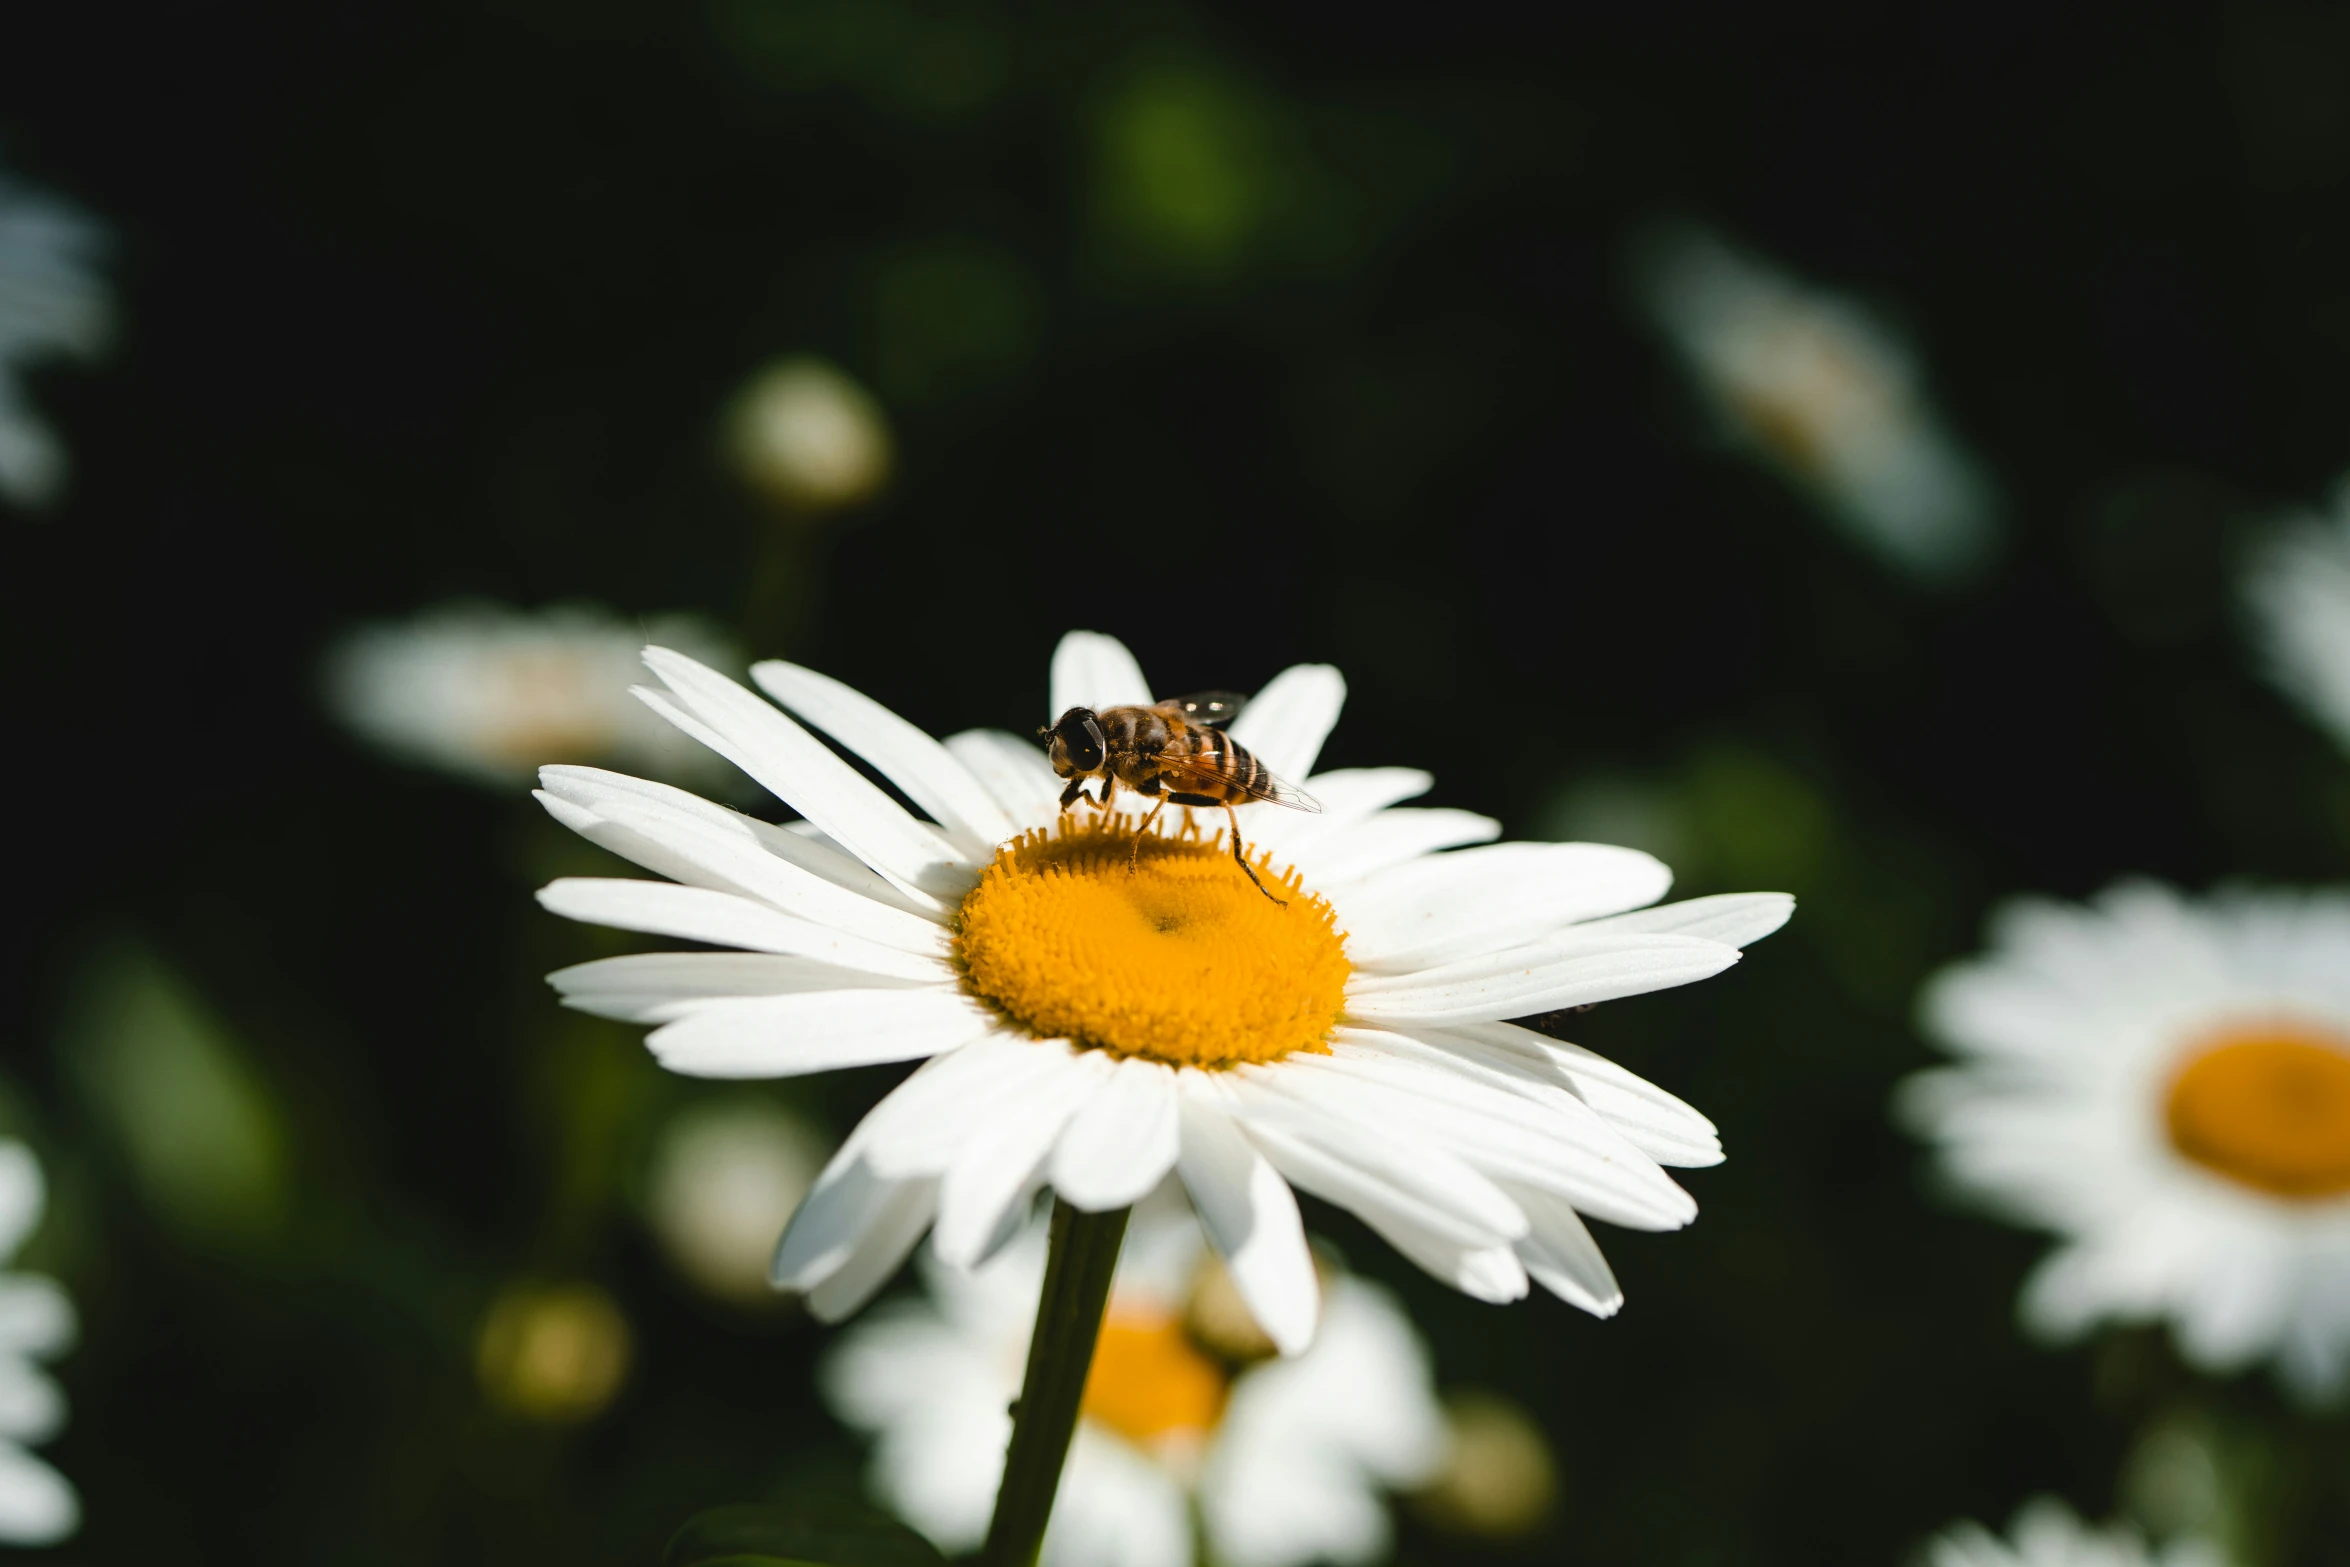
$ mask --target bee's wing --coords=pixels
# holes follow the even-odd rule
[[[1166,700],[1154,705],[1170,711],[1186,723],[1221,729],[1238,717],[1249,699],[1244,695],[1226,691],[1208,691]]]
[[[1212,793],[1236,789],[1252,802],[1259,801],[1317,814],[1323,810],[1319,802],[1305,792],[1277,778],[1257,763],[1253,780],[1246,782],[1203,758],[1192,756],[1170,757],[1163,754],[1156,760],[1163,783],[1177,790]]]

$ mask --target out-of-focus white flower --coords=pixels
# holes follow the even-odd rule
[[[2236,892],[2194,902],[2153,883],[2124,883],[2086,908],[2025,900],[1995,919],[1993,952],[1941,974],[1924,993],[1924,1021],[1963,1061],[1905,1083],[1901,1108],[1940,1148],[1944,1168],[1957,1185],[2011,1220],[2054,1230],[2064,1242],[2028,1283],[2021,1305],[2028,1324],[2051,1336],[2073,1336],[2102,1320],[2169,1320],[2189,1361],[2218,1373],[2271,1357],[2290,1386],[2315,1399],[2350,1391],[2350,894]]]
[[[722,635],[694,616],[668,616],[644,622],[580,604],[526,613],[487,604],[467,603],[441,607],[406,623],[364,626],[333,648],[325,664],[326,693],[334,710],[355,731],[394,755],[501,788],[527,781],[540,765],[553,762],[617,762],[680,781],[705,780],[722,768],[709,751],[685,737],[629,694],[640,672],[639,651],[648,635],[698,650],[697,657],[724,665],[738,660]]]
[[[1338,1272],[1325,1290],[1321,1331],[1301,1356],[1234,1363],[1187,1330],[1187,1297],[1215,1267],[1183,1205],[1159,1199],[1139,1207],[1125,1246],[1042,1558],[1047,1567],[1187,1567],[1194,1559],[1193,1502],[1214,1560],[1232,1567],[1299,1567],[1315,1561],[1366,1562],[1385,1549],[1391,1527],[1381,1493],[1423,1480],[1442,1461],[1446,1439],[1424,1352],[1406,1317],[1384,1289]],[[976,1547],[988,1524],[1012,1426],[1007,1407],[1018,1393],[1047,1250],[1038,1225],[991,1262],[969,1273],[926,1262],[927,1299],[885,1306],[843,1340],[822,1371],[824,1393],[844,1420],[879,1437],[871,1471],[877,1492],[948,1552]]]
[[[112,300],[95,266],[103,235],[97,224],[67,204],[37,193],[0,173],[0,493],[25,506],[45,505],[62,490],[68,469],[64,449],[26,401],[17,376],[39,361],[62,357],[93,358],[105,347],[112,327]]]
[[[62,1392],[37,1363],[68,1349],[77,1331],[73,1305],[55,1281],[40,1275],[0,1272],[0,1543],[25,1546],[49,1545],[73,1535],[80,1521],[80,1502],[71,1484],[27,1448],[52,1437],[65,1421],[66,1407]],[[21,1142],[0,1140],[0,1263],[11,1258],[40,1221],[46,1203],[45,1181],[37,1160]]]
[[[2337,481],[2329,516],[2305,518],[2276,535],[2253,555],[2244,588],[2272,678],[2346,749],[2350,749],[2350,474]]]
[[[671,1260],[687,1278],[715,1297],[743,1304],[760,1304],[778,1299],[766,1276],[776,1242],[831,1152],[831,1144],[796,1116],[766,1098],[741,1098],[691,1104],[669,1119],[654,1148],[646,1197],[647,1216]]]
[[[510,1414],[554,1424],[588,1420],[606,1407],[625,1379],[632,1354],[632,1337],[626,1319],[608,1294],[593,1283],[573,1282],[550,1285],[518,1284],[501,1291],[485,1313],[476,1342],[476,1371],[488,1400]]]
[[[1706,230],[1686,229],[1654,235],[1642,253],[1640,282],[1648,308],[1734,440],[1765,459],[1813,497],[1854,539],[1894,568],[1929,581],[1959,578],[1986,561],[1995,543],[1997,503],[1991,484],[1926,401],[1915,356],[1896,334],[1848,299],[1804,285]]]
[[[1412,1498],[1415,1511],[1432,1523],[1457,1533],[1499,1539],[1519,1538],[1539,1528],[1550,1517],[1557,1498],[1557,1466],[1549,1442],[1528,1412],[1512,1400],[1485,1391],[1447,1395],[1444,1404],[1447,1438],[1444,1464]]]
[[[847,507],[871,498],[887,483],[894,448],[886,418],[874,398],[838,368],[816,358],[797,357],[780,361],[756,373],[737,395],[727,417],[727,449],[737,475],[759,492],[791,512],[823,512]]]
[[[2119,1523],[2100,1530],[2085,1524],[2063,1501],[2041,1496],[2020,1509],[2005,1540],[1971,1520],[1953,1524],[1927,1546],[1926,1559],[1931,1567],[2222,1567],[2222,1555],[2206,1541],[2183,1539],[2154,1550],[2133,1530]]]

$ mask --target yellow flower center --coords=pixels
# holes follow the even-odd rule
[[[1277,903],[1244,874],[1219,835],[1203,842],[1138,833],[1127,817],[1106,822],[1065,819],[1057,833],[1035,830],[1001,848],[960,910],[959,949],[970,988],[1034,1035],[1182,1066],[1217,1067],[1321,1051],[1340,1016],[1349,968],[1328,902],[1304,891],[1294,871],[1276,879],[1264,854],[1253,857],[1260,876],[1287,903]]]
[[[2266,1023],[2220,1031],[2189,1053],[2170,1084],[2165,1110],[2171,1143],[2187,1158],[2247,1186],[2288,1199],[2320,1199],[2350,1194],[2350,1036],[2292,1023]]]
[[[1081,1404],[1082,1414],[1146,1449],[1205,1440],[1214,1430],[1225,1404],[1229,1384],[1223,1370],[1192,1344],[1177,1318],[1154,1311],[1125,1310],[1113,1305],[1103,1325]]]

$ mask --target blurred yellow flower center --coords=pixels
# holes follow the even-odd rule
[[[1223,1410],[1229,1386],[1224,1371],[1190,1342],[1178,1318],[1154,1312],[1123,1310],[1113,1305],[1102,1328],[1081,1406],[1083,1416],[1109,1428],[1139,1446],[1150,1448],[1186,1438],[1204,1439],[1213,1432]]]
[[[958,947],[971,989],[1034,1035],[1183,1066],[1216,1067],[1322,1051],[1341,1013],[1349,968],[1329,903],[1303,890],[1294,872],[1277,879],[1261,854],[1252,862],[1285,904],[1276,903],[1250,881],[1220,837],[1194,842],[1143,834],[1123,815],[1108,822],[1066,820],[1057,833],[1037,829],[1001,848],[961,907]]]
[[[2188,1055],[2170,1084],[2166,1108],[2169,1139],[2185,1157],[2241,1183],[2278,1196],[2300,1199],[2330,1198],[2350,1193],[2350,1036],[2292,1024],[2262,1024],[2227,1030],[2212,1037]]]

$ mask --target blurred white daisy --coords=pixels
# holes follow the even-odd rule
[[[1264,895],[1216,839],[1058,809],[1059,782],[1038,747],[1004,732],[967,732],[942,744],[838,681],[779,661],[752,670],[765,691],[868,763],[930,817],[921,820],[784,712],[677,652],[652,648],[647,703],[766,786],[806,820],[778,828],[672,789],[585,767],[548,767],[540,799],[565,825],[672,880],[563,879],[539,895],[562,916],[743,950],[657,953],[596,961],[552,976],[570,1005],[657,1026],[647,1042],[672,1071],[715,1077],[776,1077],[889,1060],[926,1062],[856,1127],[784,1235],[772,1276],[828,1320],[850,1313],[890,1276],[924,1233],[949,1265],[974,1266],[1017,1231],[1028,1195],[1047,1185],[1081,1211],[1120,1209],[1177,1171],[1254,1315],[1285,1351],[1311,1336],[1317,1291],[1292,1184],[1349,1209],[1434,1276],[1487,1301],[1516,1299],[1535,1281],[1594,1314],[1614,1312],[1621,1295],[1580,1214],[1646,1230],[1687,1224],[1696,1205],[1659,1167],[1719,1162],[1715,1129],[1689,1106],[1590,1052],[1500,1020],[1676,986],[1719,972],[1789,915],[1783,894],[1729,895],[1652,908],[1670,874],[1645,853],[1590,844],[1492,844],[1499,824],[1465,811],[1398,807],[1432,782],[1412,768],[1351,769],[1308,778],[1321,814],[1247,806],[1244,832],[1287,902]],[[1344,700],[1336,670],[1304,665],[1279,676],[1238,718],[1232,735],[1281,776],[1306,776]],[[1073,632],[1052,663],[1053,710],[1149,702],[1141,671],[1114,639]]]
[[[634,701],[627,693],[646,636],[663,638],[709,662],[731,665],[736,657],[723,636],[695,617],[622,618],[594,606],[568,605],[530,613],[477,602],[436,608],[409,622],[362,627],[331,649],[323,671],[330,706],[354,731],[393,755],[494,786],[511,786],[531,779],[539,765],[554,761],[610,761],[681,780],[711,779],[722,771],[716,759]]]
[[[1648,308],[1731,436],[1810,494],[1851,537],[1897,569],[1925,579],[1956,579],[1985,562],[1995,544],[1996,498],[1980,467],[1947,430],[1925,398],[1915,357],[1895,333],[1845,297],[1808,287],[1703,229],[1681,229],[1653,235],[1641,255],[1641,282]]]
[[[0,1543],[25,1546],[48,1545],[69,1537],[78,1527],[81,1511],[75,1490],[57,1471],[27,1449],[53,1436],[64,1423],[66,1408],[62,1392],[37,1363],[68,1349],[77,1331],[72,1304],[55,1281],[38,1275],[0,1272]],[[35,1156],[20,1142],[0,1139],[0,1264],[12,1257],[41,1220],[47,1195],[43,1175]]]
[[[2065,1338],[2104,1320],[2169,1321],[2187,1359],[2220,1373],[2272,1356],[2289,1385],[2315,1398],[2350,1388],[2350,895],[2236,892],[2194,902],[2152,883],[2123,883],[2085,908],[2032,900],[2011,905],[1994,920],[1992,953],[1943,972],[1924,993],[1923,1020],[1963,1061],[1905,1083],[1901,1104],[1910,1121],[1939,1144],[1943,1166],[1957,1185],[2012,1221],[2052,1229],[2063,1242],[2028,1282],[2021,1305],[2029,1326]]]
[[[2155,1550],[2125,1524],[2093,1529],[2062,1502],[2049,1496],[2029,1501],[2017,1514],[2005,1540],[1973,1521],[1956,1523],[1929,1543],[1924,1556],[1930,1567],[2222,1567],[2223,1557],[2214,1547],[2200,1540],[2178,1540]]]
[[[1301,1567],[1308,1562],[1366,1562],[1385,1551],[1391,1528],[1382,1493],[1421,1482],[1444,1460],[1447,1437],[1422,1344],[1387,1291],[1333,1269],[1314,1346],[1291,1360],[1235,1356],[1215,1336],[1201,1334],[1196,1300],[1223,1277],[1182,1205],[1152,1202],[1130,1227],[1042,1556],[1048,1567],[1189,1567],[1195,1558],[1193,1508],[1206,1535],[1206,1559],[1232,1567]],[[989,1264],[973,1272],[926,1266],[928,1298],[885,1306],[843,1339],[822,1370],[826,1398],[847,1423],[877,1435],[872,1484],[890,1505],[950,1554],[975,1548],[986,1533],[999,1483],[1046,1259],[1044,1227],[1034,1224]]]
[[[18,376],[37,362],[64,357],[92,359],[105,347],[112,327],[112,300],[95,264],[103,239],[98,225],[75,209],[0,174],[0,493],[21,505],[36,506],[52,501],[64,486],[68,464],[61,444],[27,403]]]
[[[837,510],[871,499],[888,481],[894,443],[879,403],[854,380],[823,360],[799,356],[777,362],[755,374],[736,397],[727,416],[727,451],[738,477],[788,511],[811,513]]]
[[[2329,516],[2306,518],[2276,535],[2254,554],[2245,581],[2245,592],[2272,678],[2346,749],[2350,749],[2350,474],[2337,481]]]
[[[776,1298],[766,1278],[776,1240],[819,1172],[833,1144],[793,1113],[767,1099],[745,1098],[694,1103],[670,1117],[655,1142],[648,1175],[644,1209],[654,1232],[677,1269],[708,1294],[738,1304],[772,1304]]]

